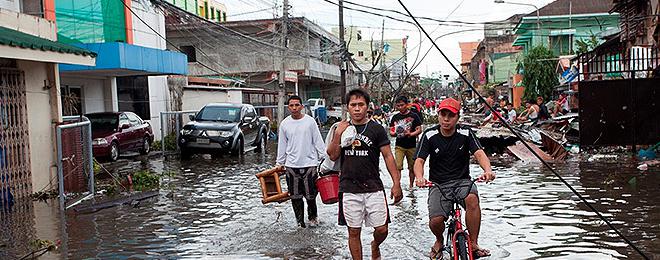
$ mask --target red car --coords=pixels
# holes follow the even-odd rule
[[[130,151],[136,151],[147,155],[150,151],[150,147],[154,137],[150,124],[144,121],[138,116],[131,112],[104,112],[88,114],[86,116],[91,122],[92,127],[93,149],[94,156],[106,158],[112,161],[116,161],[122,153]]]

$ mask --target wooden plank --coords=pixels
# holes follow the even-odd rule
[[[568,153],[564,147],[560,143],[560,142],[553,138],[549,135],[543,131],[541,131],[542,143],[544,147],[548,151],[550,156],[556,161],[564,161],[565,159],[568,155]]]
[[[515,145],[507,147],[507,150],[516,157],[521,160],[528,163],[531,162],[541,162],[523,143],[519,141]],[[554,161],[551,156],[546,153],[539,148],[535,145],[528,142],[526,144],[530,145],[535,152],[540,155],[542,159],[548,162],[552,162]]]

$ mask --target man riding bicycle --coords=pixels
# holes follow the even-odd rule
[[[461,107],[460,103],[452,98],[447,98],[440,103],[438,117],[439,124],[425,131],[418,146],[414,168],[417,187],[427,187],[427,181],[424,177],[424,163],[430,155],[430,163],[429,178],[431,182],[442,187],[433,186],[429,191],[428,201],[429,215],[429,226],[436,239],[435,243],[431,249],[430,257],[434,259],[442,256],[443,234],[445,227],[445,222],[453,206],[453,202],[442,194],[441,188],[446,187],[454,188],[461,194],[468,194],[461,204],[466,210],[466,224],[471,240],[472,255],[476,258],[490,255],[489,250],[481,248],[478,244],[478,238],[480,229],[481,213],[477,188],[471,180],[469,171],[470,155],[474,155],[484,172],[477,180],[490,182],[495,179],[495,175],[492,171],[490,161],[473,133],[468,129],[457,129],[457,124]]]

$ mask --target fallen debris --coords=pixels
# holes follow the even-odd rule
[[[104,209],[121,205],[128,204],[133,204],[142,200],[157,196],[159,193],[159,191],[152,191],[148,192],[142,192],[125,197],[112,200],[96,204],[84,206],[75,207],[74,210],[79,213],[92,213]]]
[[[561,143],[543,131],[540,132],[541,137],[541,141],[543,146],[548,152],[549,155],[557,161],[564,161],[568,155],[568,152]]]
[[[541,162],[520,140],[515,145],[507,147],[507,150],[516,157],[526,163],[535,162]],[[527,143],[541,158],[547,162],[554,162],[555,160],[548,154],[539,148],[535,145],[531,143],[527,142]]]

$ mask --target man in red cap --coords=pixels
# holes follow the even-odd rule
[[[431,249],[430,257],[434,259],[443,256],[443,233],[445,226],[445,222],[453,205],[452,201],[444,193],[448,190],[462,198],[462,205],[466,210],[466,224],[470,238],[473,251],[472,253],[476,258],[490,255],[490,251],[482,248],[478,245],[478,238],[480,229],[481,213],[477,188],[471,180],[469,168],[471,154],[476,158],[484,173],[478,177],[478,181],[484,181],[489,182],[495,179],[495,175],[492,171],[490,162],[473,132],[468,129],[457,127],[461,107],[460,102],[452,98],[448,98],[439,103],[438,124],[428,129],[422,134],[422,138],[418,146],[414,168],[417,186],[422,187],[427,186],[427,181],[424,177],[424,164],[427,158],[430,157],[429,172],[429,179],[434,185],[429,190],[428,202],[429,214],[429,227],[437,239]]]

